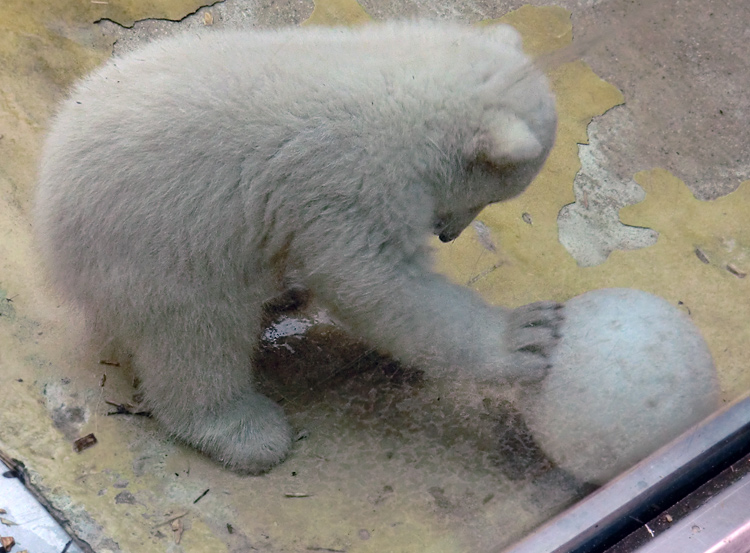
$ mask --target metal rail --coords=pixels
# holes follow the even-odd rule
[[[522,541],[506,549],[496,549],[495,553],[595,553],[602,552],[721,472],[750,451],[750,395],[721,410],[639,463],[631,469],[533,532]],[[750,505],[746,517],[750,519]]]

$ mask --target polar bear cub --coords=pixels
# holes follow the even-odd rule
[[[434,233],[444,241],[453,241],[486,205],[515,197],[530,183],[552,148],[556,126],[554,103],[545,80],[522,53],[518,34],[507,26],[480,28],[430,22],[401,22],[352,28],[314,28],[271,31],[214,31],[168,38],[114,60],[78,84],[55,118],[43,152],[34,220],[39,243],[54,283],[69,300],[83,310],[97,335],[119,342],[132,353],[147,406],[168,432],[239,472],[260,473],[282,460],[290,450],[292,432],[280,407],[254,390],[251,360],[260,335],[264,304],[290,287],[304,287],[354,333],[406,363],[468,371],[480,378],[535,380],[544,377],[561,318],[557,303],[538,303],[512,310],[488,305],[472,292],[433,272],[428,237]]]

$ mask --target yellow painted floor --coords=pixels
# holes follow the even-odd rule
[[[367,348],[328,325],[266,343],[261,361],[269,393],[282,401],[293,425],[306,433],[288,461],[262,477],[238,477],[164,436],[152,420],[140,416],[108,415],[117,405],[132,402],[135,391],[126,360],[101,360],[86,349],[79,315],[59,303],[46,286],[32,242],[30,212],[37,155],[50,114],[71,83],[111,55],[115,24],[94,24],[103,18],[127,26],[146,18],[178,20],[201,7],[202,2],[181,0],[130,0],[102,2],[5,0],[0,21],[0,453],[23,463],[32,485],[81,544],[97,552],[243,552],[247,551],[434,552],[492,551],[514,541],[590,490],[556,468],[525,439],[512,404],[514,392],[467,381],[434,380],[368,352]],[[694,195],[704,182],[685,184],[671,167],[643,163],[629,174],[646,193],[606,222],[615,244],[597,264],[583,264],[561,244],[557,216],[566,204],[591,212],[600,200],[576,181],[591,120],[630,100],[583,62],[551,57],[549,74],[558,99],[560,130],[557,144],[543,172],[524,196],[481,213],[482,233],[470,228],[455,243],[438,248],[440,267],[455,280],[476,289],[490,301],[511,307],[542,299],[564,300],[588,290],[613,286],[636,287],[659,295],[689,312],[713,352],[725,403],[750,390],[748,304],[750,280],[750,184],[743,169],[732,165],[721,176],[738,190],[705,202]],[[502,18],[523,32],[526,49],[536,56],[558,52],[573,40],[570,2],[567,8],[523,6]],[[319,1],[315,6],[290,2],[252,3],[256,13],[273,23],[276,13],[290,13],[310,24],[361,23],[377,12],[373,4],[339,0]],[[616,238],[626,225],[643,229],[648,247],[636,247]],[[219,24],[219,7],[203,8],[193,20],[203,25]],[[72,442],[92,432],[98,438],[95,446],[76,454]],[[410,15],[422,5],[387,4],[388,13]],[[12,527],[0,527],[0,535],[12,535]]]

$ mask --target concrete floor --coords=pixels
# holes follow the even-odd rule
[[[368,0],[360,3],[366,12],[376,20],[404,17],[420,17],[474,21],[497,18],[523,5],[557,5],[571,11],[576,41],[582,44],[581,56],[599,76],[624,92],[626,103],[596,121],[589,131],[591,140],[601,142],[603,168],[617,179],[628,179],[641,169],[656,167],[665,168],[684,181],[699,199],[712,199],[730,192],[750,176],[750,163],[746,154],[750,138],[750,100],[745,93],[750,53],[746,43],[750,34],[748,8],[741,0],[712,1],[670,0],[657,2],[612,0],[508,1],[465,0],[451,1]],[[215,25],[270,27],[299,24],[311,15],[314,3],[301,0],[257,2],[228,1],[211,7]],[[137,22],[132,30],[103,22],[102,28],[118,37],[116,49],[167,33],[171,29],[202,25],[205,9],[177,24],[164,21]]]
[[[300,24],[312,15],[322,22],[421,16],[473,22],[498,18],[524,4],[559,6],[570,12],[574,41],[587,65],[552,58],[551,71],[561,113],[560,139],[546,170],[525,196],[480,215],[500,253],[488,255],[478,235],[470,232],[438,254],[443,271],[495,302],[512,306],[540,299],[565,300],[588,289],[629,285],[656,293],[689,312],[705,336],[715,358],[725,403],[750,390],[748,309],[750,260],[750,182],[750,162],[750,109],[748,97],[750,10],[741,0],[490,2],[486,0],[363,0],[360,5],[342,0],[230,0],[201,8],[199,0],[127,1],[89,4],[66,0],[44,6],[22,0],[9,0],[0,27],[0,399],[0,451],[24,463],[30,485],[46,500],[83,551],[111,552],[162,551],[490,551],[513,542],[591,489],[554,466],[530,441],[513,405],[516,393],[464,381],[433,380],[369,353],[364,346],[325,325],[301,337],[295,333],[266,344],[264,360],[270,392],[296,399],[286,408],[294,425],[309,432],[289,461],[262,478],[239,478],[162,435],[154,421],[140,417],[108,416],[107,399],[121,404],[133,398],[132,375],[123,367],[104,365],[82,344],[80,319],[46,290],[32,245],[29,216],[38,150],[53,106],[75,79],[115,52],[184,28]],[[569,38],[566,12],[524,10],[511,16],[536,52],[555,51]],[[79,454],[72,451],[71,441],[94,432],[99,444]],[[0,526],[0,535],[12,535],[15,527]]]

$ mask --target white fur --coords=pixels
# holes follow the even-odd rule
[[[455,238],[485,205],[515,196],[528,185],[548,154],[554,140],[556,117],[547,84],[521,53],[517,33],[505,26],[482,29],[438,23],[394,23],[350,29],[305,29],[189,34],[160,41],[111,62],[78,84],[56,117],[43,153],[35,222],[41,248],[54,280],[66,296],[84,310],[98,333],[116,339],[133,353],[147,403],[168,431],[239,471],[259,472],[282,460],[290,448],[290,429],[279,407],[254,391],[249,363],[259,335],[264,303],[290,286],[304,286],[354,332],[407,363],[465,369],[482,378],[541,378],[560,318],[555,304],[537,304],[511,311],[487,305],[478,296],[432,272],[427,238],[433,231],[445,241]]]

